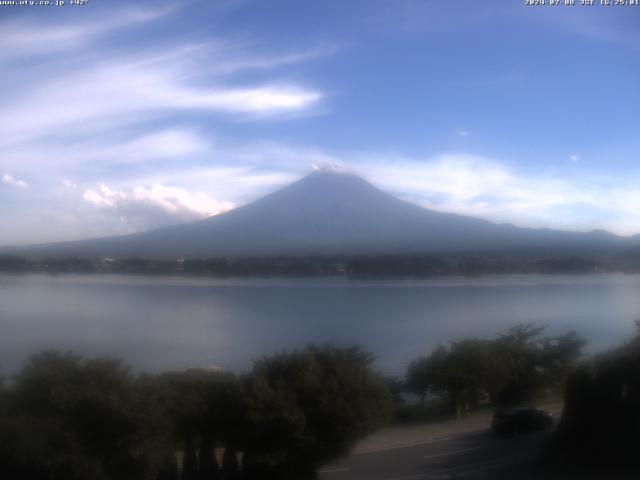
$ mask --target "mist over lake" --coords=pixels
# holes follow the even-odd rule
[[[276,279],[233,279],[99,275],[0,275],[0,373],[14,372],[28,355],[46,348],[69,350],[86,355],[116,355],[137,369],[152,372],[196,366],[217,366],[236,371],[246,370],[257,357],[285,349],[303,348],[306,344],[329,342],[340,346],[359,345],[377,355],[376,367],[385,373],[402,375],[409,361],[427,352],[438,343],[471,336],[489,337],[519,323],[532,322],[548,326],[549,335],[574,329],[589,340],[588,350],[596,351],[616,345],[635,332],[634,320],[640,317],[640,275],[604,274],[552,276],[542,275],[414,280],[351,280],[340,278]]]

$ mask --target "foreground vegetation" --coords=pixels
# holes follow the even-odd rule
[[[555,471],[578,473],[582,479],[586,473],[595,474],[600,478],[620,478],[615,476],[620,473],[626,478],[640,478],[640,460],[637,453],[640,446],[640,322],[636,322],[638,326],[638,332],[635,337],[620,347],[598,355],[582,363],[568,378],[566,389],[564,411],[556,433],[544,450],[542,458],[543,464]]]
[[[634,337],[618,348],[585,358],[582,352],[585,341],[573,332],[553,338],[544,336],[544,329],[533,325],[520,325],[493,339],[467,339],[441,346],[411,364],[407,371],[406,387],[424,400],[430,394],[437,399],[427,403],[426,412],[461,411],[486,405],[493,407],[504,407],[533,403],[542,399],[557,398],[565,403],[557,430],[543,449],[539,464],[541,478],[638,478],[640,467],[637,452],[640,445],[640,321],[637,321],[638,331]],[[420,412],[420,404],[404,410],[405,415],[413,409],[414,416]]]
[[[386,422],[389,418],[391,403],[385,382],[370,370],[371,356],[358,349],[308,347],[305,351],[280,354],[257,361],[252,371],[244,377],[202,370],[185,372],[135,376],[118,361],[106,359],[85,360],[72,355],[49,352],[34,356],[3,390],[0,403],[0,478],[75,480],[112,479],[196,480],[201,479],[294,479],[314,478],[319,464],[347,453],[357,440]],[[223,449],[222,461],[214,453]],[[238,459],[242,451],[242,470]]]
[[[424,402],[428,395],[447,400],[450,409],[459,415],[463,411],[476,408],[481,404],[502,407],[529,403],[543,396],[561,396],[566,378],[582,356],[585,340],[573,332],[555,337],[543,336],[545,328],[530,324],[516,326],[493,339],[465,339],[437,347],[433,352],[412,362],[407,370],[406,387]]]
[[[0,478],[64,480],[178,480],[231,479],[300,480],[317,478],[317,467],[347,454],[357,441],[394,418],[400,421],[427,420],[475,409],[518,405],[566,395],[565,410],[557,433],[544,455],[547,465],[632,468],[636,464],[635,451],[640,442],[640,335],[620,348],[592,358],[582,358],[585,341],[573,332],[554,337],[546,336],[544,328],[522,324],[492,339],[465,339],[440,346],[410,364],[404,381],[382,377],[371,369],[372,356],[358,348],[314,347],[257,359],[251,371],[241,376],[210,369],[135,375],[117,359],[85,359],[69,354],[46,352],[31,357],[14,377],[5,380],[0,389]],[[416,395],[420,401],[408,404],[406,400],[409,393]]]

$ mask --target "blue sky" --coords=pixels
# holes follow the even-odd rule
[[[382,189],[425,207],[527,226],[585,230],[602,228],[626,235],[640,233],[640,6],[525,6],[523,1],[370,0],[301,2],[232,0],[127,2],[92,0],[85,6],[0,6],[0,68],[2,72],[0,154],[0,244],[41,242],[128,233],[206,217],[246,203],[323,165],[337,165],[364,176]]]

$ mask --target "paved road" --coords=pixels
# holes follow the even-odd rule
[[[539,447],[550,434],[540,433],[506,439],[493,438],[487,429],[475,432],[458,434],[426,443],[407,446],[393,446],[389,448],[355,454],[340,463],[325,467],[320,472],[320,480],[404,480],[475,479],[515,479],[536,478],[528,473],[533,471]]]

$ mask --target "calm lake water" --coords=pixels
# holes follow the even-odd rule
[[[547,325],[550,335],[574,329],[589,339],[589,348],[594,351],[616,345],[635,332],[634,320],[640,317],[640,276],[616,274],[576,276],[521,276],[416,280],[388,280],[352,281],[345,279],[228,279],[91,275],[48,276],[44,275],[0,276],[0,373],[14,372],[26,356],[45,348],[68,349],[84,355],[110,354],[121,357],[138,370],[152,371],[214,365],[238,371],[249,368],[252,360],[262,355],[286,349],[300,348],[311,342],[362,346],[378,356],[377,367],[388,374],[402,374],[407,364],[439,343],[468,336],[491,336],[517,323],[532,322]]]

